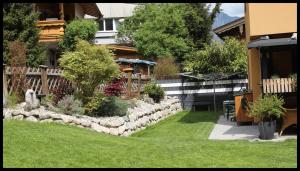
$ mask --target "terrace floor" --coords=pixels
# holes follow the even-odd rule
[[[261,140],[258,138],[259,134],[258,127],[257,125],[245,125],[237,126],[236,122],[231,122],[233,121],[228,120],[222,115],[221,115],[218,120],[210,134],[209,139],[216,140],[239,140],[260,141],[283,141],[287,139],[297,139],[297,135],[285,135],[279,136],[277,132],[275,134],[275,138],[271,140]]]

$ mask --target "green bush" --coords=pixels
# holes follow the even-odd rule
[[[254,103],[250,105],[250,110],[249,115],[255,117],[260,118],[261,121],[267,121],[274,120],[283,116],[286,111],[287,110],[283,107],[284,101],[284,100],[276,95],[265,94],[264,97],[260,96]]]
[[[60,65],[63,69],[63,76],[67,79],[73,82],[79,88],[79,92],[78,97],[82,97],[83,104],[85,104],[89,101],[90,97],[93,97],[94,91],[96,87],[100,84],[113,78],[119,75],[119,68],[118,64],[114,60],[113,55],[110,50],[103,46],[93,45],[88,43],[87,41],[79,40],[76,46],[75,51],[71,52],[65,52],[59,60],[60,61]]]
[[[85,41],[92,42],[96,33],[98,29],[98,26],[96,22],[92,20],[77,19],[79,20],[74,20],[72,21],[66,26],[63,38],[63,41],[59,42],[60,51],[62,52],[71,51],[75,50],[76,42],[77,44],[78,39],[87,40]]]
[[[98,116],[96,117],[103,116],[125,116],[128,108],[128,104],[126,101],[122,100],[119,98],[114,96],[108,97],[100,93],[95,96],[85,107],[86,114],[90,116]]]
[[[76,114],[84,114],[84,107],[83,109],[82,104],[80,100],[75,99],[73,95],[66,95],[64,98],[57,103],[57,108],[58,106],[59,111],[69,115]]]
[[[155,103],[161,102],[160,101],[164,96],[164,90],[158,85],[154,83],[147,83],[149,84],[145,85],[144,89],[144,93],[149,95],[149,97],[153,99]]]
[[[12,92],[11,94],[7,96],[7,107],[11,108],[15,108],[18,102],[18,98],[15,92]]]

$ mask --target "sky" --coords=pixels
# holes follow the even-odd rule
[[[244,3],[222,3],[221,6],[221,11],[229,15],[230,16],[243,17],[244,15]],[[211,3],[211,4],[212,9],[215,5],[215,3]]]

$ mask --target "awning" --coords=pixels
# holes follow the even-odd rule
[[[262,39],[254,40],[248,43],[248,48],[267,47],[274,46],[291,45],[297,45],[297,39],[287,38],[278,38],[276,39]]]
[[[154,65],[157,63],[155,62],[145,60],[135,59],[134,59],[119,58],[115,60],[117,62],[121,62],[135,64],[141,64]]]

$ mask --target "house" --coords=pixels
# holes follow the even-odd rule
[[[139,53],[137,49],[127,44],[120,44],[116,41],[117,33],[118,33],[117,28],[120,22],[121,22],[127,17],[131,16],[137,4],[131,3],[97,3],[98,7],[103,14],[103,18],[99,20],[99,29],[95,36],[94,44],[99,45],[107,45],[108,48],[112,50],[115,56],[115,60],[119,63],[121,69],[129,67],[133,67],[133,73],[141,73],[144,75],[150,75],[154,65],[155,65],[155,62],[147,61],[143,55]]]
[[[246,42],[248,46],[248,88],[252,93],[254,102],[261,94],[272,93],[279,94],[285,99],[285,107],[290,108],[297,108],[297,95],[289,78],[290,75],[297,72],[297,3],[245,3],[245,28]]]
[[[97,44],[117,44],[116,39],[117,32],[117,28],[120,22],[121,22],[125,19],[124,18],[128,17],[132,15],[135,7],[137,6],[136,4],[126,3],[97,3],[97,5],[99,9],[103,14],[103,18],[99,21],[99,31],[96,33],[94,43]]]
[[[241,17],[241,18],[235,20],[223,25],[213,29],[213,32],[219,36],[220,38],[224,39],[224,37],[229,36],[237,38],[239,40],[245,40],[245,17]]]
[[[58,55],[57,54],[57,45],[59,41],[61,41],[62,37],[64,34],[64,29],[67,23],[68,23],[72,20],[77,19],[84,18],[85,15],[93,16],[97,18],[101,18],[102,14],[95,3],[34,3],[34,11],[40,12],[40,17],[37,25],[41,30],[39,37],[39,42],[46,44],[48,48],[48,55],[49,57],[46,63],[49,67],[57,67],[58,63],[57,62]]]

